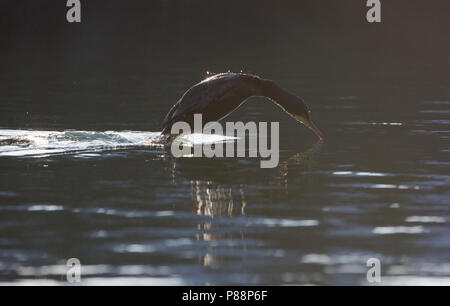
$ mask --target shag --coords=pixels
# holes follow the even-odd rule
[[[187,122],[192,128],[194,120],[194,114],[202,114],[202,122],[219,121],[227,116],[245,102],[249,97],[256,96],[261,96],[267,98],[280,107],[287,113],[310,129],[322,140],[324,136],[311,120],[311,112],[308,107],[302,99],[278,86],[274,81],[262,78],[256,75],[240,73],[221,73],[212,76],[189,88],[178,101],[170,110],[163,121],[163,126],[162,135],[166,136],[170,134],[172,126],[175,122],[182,121]]]

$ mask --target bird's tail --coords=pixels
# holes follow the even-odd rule
[[[164,144],[167,145],[171,144],[172,142],[178,135],[171,134],[169,129],[168,128],[164,128],[166,129],[163,129],[159,137],[159,141]]]
[[[161,136],[171,135],[170,134],[170,127],[167,125],[166,124],[163,128],[162,133],[161,131]]]

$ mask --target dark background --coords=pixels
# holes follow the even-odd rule
[[[433,94],[440,95],[447,91],[448,81],[448,56],[450,51],[449,32],[449,1],[382,1],[382,23],[370,24],[366,21],[366,1],[222,1],[81,1],[82,22],[69,24],[66,20],[66,0],[44,0],[36,1],[13,0],[0,2],[0,78],[1,128],[39,128],[128,129],[159,130],[161,121],[167,111],[186,89],[210,72],[237,71],[252,72],[278,81],[288,88],[296,87],[305,88],[300,94],[310,99],[308,88],[320,86],[329,91],[347,90],[357,94],[357,88],[369,89],[381,94],[391,86],[393,70],[404,81],[410,78],[425,80],[439,75],[440,85],[433,81]],[[424,60],[437,63],[430,75],[424,74],[419,63]],[[306,76],[301,83],[291,84],[289,80],[301,74]],[[418,63],[417,70],[405,70],[405,63]],[[322,86],[314,78],[319,73]],[[389,73],[390,81],[383,81]],[[384,92],[391,96],[396,93]]]
[[[83,284],[171,284],[216,285],[283,284],[368,285],[366,259],[374,257],[382,261],[383,284],[449,284],[450,275],[449,144],[450,82],[449,1],[416,1],[382,0],[382,23],[370,25],[366,20],[366,1],[138,1],[82,0],[82,24],[68,24],[66,1],[0,1],[0,141],[0,210],[0,280],[40,284],[46,280],[64,281],[65,259],[75,257],[83,262]],[[189,87],[210,73],[229,70],[251,72],[275,80],[280,86],[304,98],[312,112],[313,120],[326,136],[319,144],[315,135],[263,98],[253,98],[230,116],[230,120],[280,122],[280,165],[272,169],[259,169],[259,159],[226,158],[210,159],[173,158],[168,150],[149,146],[167,111]],[[304,226],[304,220],[313,220],[313,226]]]

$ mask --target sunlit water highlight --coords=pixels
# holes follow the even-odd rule
[[[19,130],[18,130],[0,130],[0,157],[5,156],[9,156],[22,157],[26,156],[33,157],[39,157],[62,154],[67,154],[109,151],[130,148],[158,146],[154,141],[158,138],[160,133],[156,132],[124,131],[119,132],[111,131],[100,132],[92,131],[78,131],[74,130],[60,131]]]
[[[128,149],[151,148],[163,148],[164,144],[160,138],[160,132],[128,131],[106,131],[102,132],[94,131],[80,131],[76,130],[56,131],[22,130],[18,130],[0,129],[0,157],[41,157],[65,154],[77,154],[78,157],[95,157],[100,155],[97,153]],[[213,143],[234,141],[238,138],[219,135],[199,134],[197,133],[180,137],[176,140],[181,144],[192,146],[198,144],[209,144]]]

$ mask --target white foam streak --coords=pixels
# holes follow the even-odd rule
[[[405,226],[390,226],[386,227],[376,227],[373,231],[374,234],[379,234],[383,235],[390,234],[418,234],[427,233],[428,231],[422,226],[409,226],[411,227]]]
[[[115,150],[133,147],[141,147],[156,146],[155,140],[161,134],[157,132],[127,131],[112,131],[99,132],[93,131],[78,131],[74,130],[58,131],[18,130],[0,130],[0,141],[3,143],[0,146],[0,157],[10,156],[11,157],[38,157],[62,154],[84,153]]]

